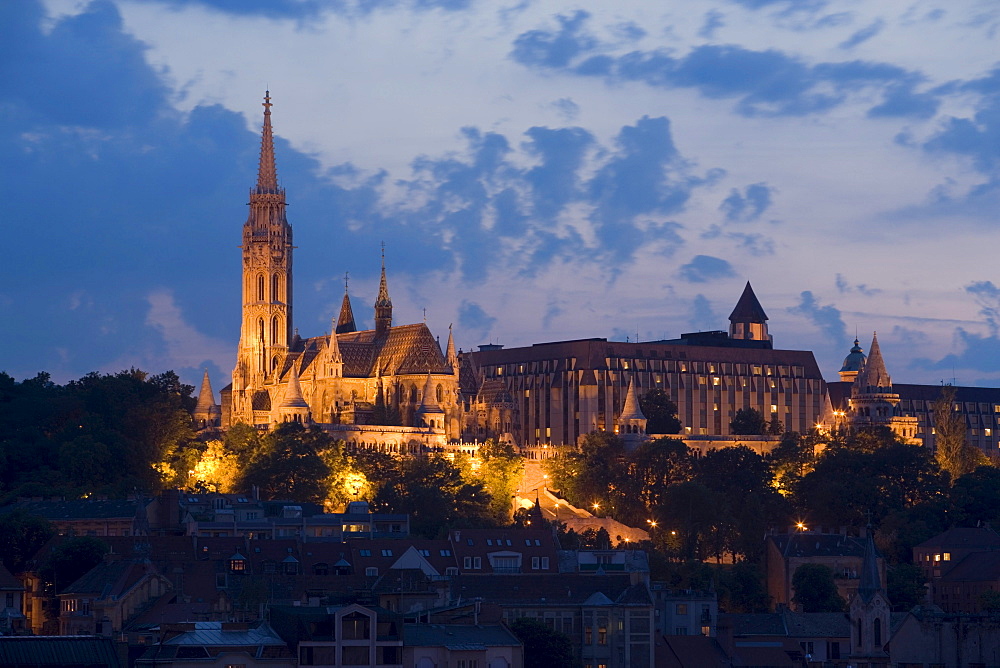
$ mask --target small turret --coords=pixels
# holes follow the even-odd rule
[[[194,419],[199,428],[219,427],[221,420],[221,406],[215,403],[214,394],[211,385],[207,368],[204,373],[198,400],[193,415]]]
[[[434,428],[443,428],[443,422],[444,412],[437,400],[436,391],[433,379],[428,370],[420,403],[416,411],[416,416],[423,426]]]
[[[281,422],[287,422],[293,421],[306,424],[310,421],[310,408],[303,396],[296,364],[293,360],[289,372],[289,378],[283,399],[279,407]]]
[[[446,361],[453,373],[457,373],[459,368],[459,363],[453,338],[452,327],[450,324],[446,350]]]
[[[647,419],[641,410],[640,403],[635,383],[634,375],[630,380],[621,414],[618,420],[619,433],[625,442],[628,449],[633,449],[646,438]]]
[[[845,358],[842,367],[839,372],[841,381],[846,382],[853,382],[862,368],[864,367],[867,358],[859,344],[859,340],[856,337],[854,344],[849,353]]]
[[[772,343],[772,338],[768,331],[766,322],[768,318],[748,281],[742,294],[737,304],[729,317],[731,325],[729,334],[731,339],[761,341],[768,344]]]

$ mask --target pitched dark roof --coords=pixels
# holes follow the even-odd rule
[[[629,574],[593,575],[565,573],[540,575],[462,575],[452,579],[452,599],[481,597],[485,600],[502,605],[540,606],[623,605],[652,606],[652,601],[648,588],[643,584],[632,585]]]
[[[655,665],[659,668],[727,668],[732,665],[730,658],[716,639],[700,635],[698,636],[663,636],[657,639],[655,651]]]
[[[505,627],[500,625],[422,624],[404,624],[404,641],[406,646],[431,647],[446,647],[450,649],[475,649],[496,646],[520,646],[521,642]]]
[[[966,556],[942,576],[941,580],[953,582],[968,581],[979,582],[1000,580],[1000,551],[992,551],[988,552],[974,552]]]
[[[962,548],[973,549],[977,548],[986,549],[995,549],[1000,548],[1000,535],[990,528],[952,528],[914,547],[918,548],[949,548],[953,549]]]
[[[771,535],[767,539],[774,542],[779,551],[786,557],[839,556],[849,556],[864,557],[865,542],[861,539],[840,534],[824,534],[805,532],[796,533]]]
[[[110,638],[86,636],[17,636],[13,637],[0,637],[0,666],[51,666],[55,667],[72,666],[86,666],[90,668],[120,668],[122,665],[115,647],[114,641]]]
[[[734,309],[729,317],[730,322],[764,322],[768,319],[748,280],[742,294]]]

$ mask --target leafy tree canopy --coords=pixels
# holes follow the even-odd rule
[[[682,428],[681,423],[677,416],[677,407],[664,390],[654,388],[639,397],[640,409],[647,419],[646,432],[650,434],[679,434]]]
[[[793,602],[801,606],[803,612],[843,612],[846,608],[846,603],[837,591],[833,576],[833,572],[828,566],[821,564],[803,564],[797,568],[793,575],[792,584],[795,591]]]
[[[508,626],[514,634],[524,645],[524,668],[577,668],[578,664],[574,656],[571,639],[563,633],[556,631],[544,623],[533,619],[521,618],[510,622]]]
[[[737,411],[730,423],[730,432],[735,435],[762,435],[767,432],[768,424],[763,414],[755,409],[751,408],[742,408]]]

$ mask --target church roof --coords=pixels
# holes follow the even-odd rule
[[[374,329],[338,334],[336,338],[344,362],[343,376],[360,378],[395,375],[452,374],[437,341],[424,323],[395,326],[380,335]],[[300,351],[288,355],[283,375],[288,374],[290,365],[300,362],[301,373],[306,374],[316,358],[329,344],[329,336],[306,338]]]
[[[742,294],[738,302],[729,317],[730,322],[763,322],[769,320],[754,292],[749,281],[748,281]]]
[[[282,408],[308,408],[308,405],[303,397],[296,365],[293,363],[291,366],[289,379],[285,395],[281,405]]]
[[[877,593],[883,591],[882,584],[877,562],[878,554],[874,542],[871,525],[869,524],[865,544],[865,549],[860,576],[858,595],[867,602]]]

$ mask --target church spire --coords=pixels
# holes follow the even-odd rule
[[[308,408],[308,405],[303,396],[296,363],[294,359],[290,366],[289,378],[285,394],[281,406],[283,408]]]
[[[263,105],[265,110],[260,152],[258,176],[256,190],[257,194],[272,193],[277,193],[278,189],[270,109],[272,105],[269,91],[266,90]]]
[[[452,370],[453,373],[457,372],[459,366],[454,342],[453,338],[452,327],[450,324],[446,350],[446,361],[448,365]]]
[[[336,334],[348,333],[357,331],[348,291],[348,274],[345,272],[345,291],[338,319],[335,326],[334,330]]]
[[[382,258],[380,283],[378,296],[374,306],[375,308],[375,314],[376,334],[386,333],[391,326],[392,314],[392,303],[388,292],[385,265],[385,246],[383,242],[382,247]]]
[[[619,420],[646,420],[646,416],[642,413],[638,395],[635,386],[635,378],[630,378],[625,401]]]
[[[209,375],[207,369],[205,369],[202,383],[195,410],[195,413],[208,413],[215,404],[214,395],[211,385]]]

